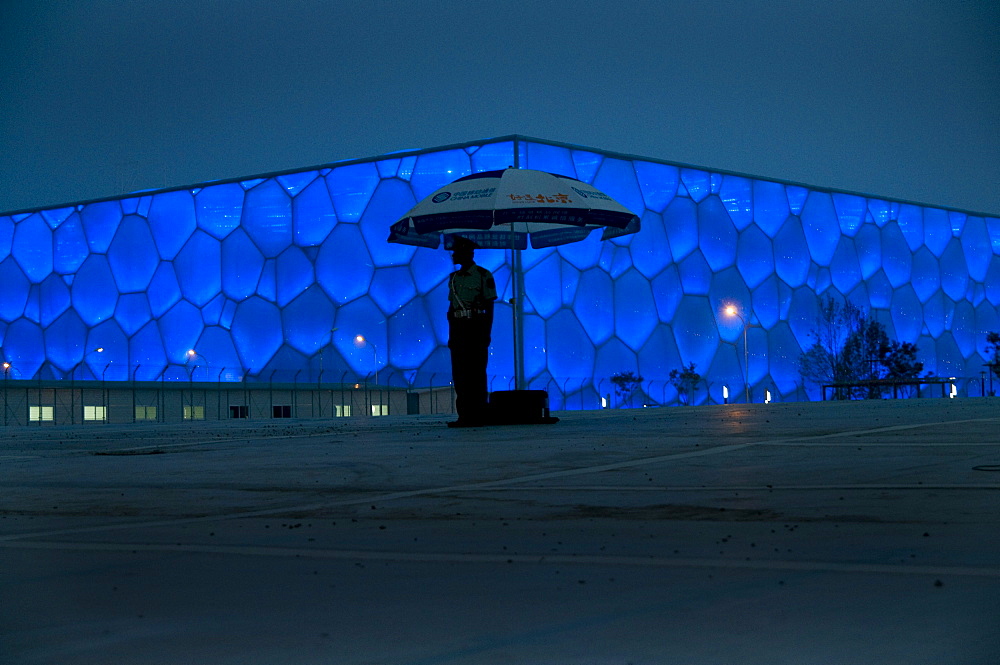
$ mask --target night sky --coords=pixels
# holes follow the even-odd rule
[[[959,0],[777,1],[714,0],[710,2],[541,0],[530,3],[426,0],[405,2],[173,0],[166,2],[0,0],[0,212],[47,206],[145,189],[191,184],[512,134],[517,134],[700,166],[998,215],[1000,204],[1000,2]]]

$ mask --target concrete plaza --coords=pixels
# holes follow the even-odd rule
[[[448,430],[443,416],[165,424],[8,427],[0,431],[0,664],[402,664],[490,663],[549,664],[974,664],[1000,661],[1000,400],[971,398],[712,406],[559,413],[559,424]]]

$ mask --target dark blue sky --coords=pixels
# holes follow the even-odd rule
[[[126,190],[182,185],[515,133],[702,166],[1000,215],[1000,3],[932,0],[711,2],[546,0],[527,3],[426,0],[387,2],[174,0],[162,2],[0,0],[0,210],[6,211],[119,194]]]

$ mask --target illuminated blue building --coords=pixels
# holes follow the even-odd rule
[[[525,168],[557,172],[590,182],[642,216],[641,232],[602,244],[597,233],[581,243],[522,253],[526,287],[525,372],[529,387],[548,389],[553,408],[595,408],[613,390],[608,377],[628,369],[642,374],[645,401],[670,404],[678,397],[667,381],[669,371],[693,363],[705,379],[695,401],[721,403],[726,385],[733,401],[743,401],[744,324],[722,311],[733,303],[746,320],[749,383],[758,402],[767,389],[775,400],[819,398],[818,386],[803,385],[798,369],[799,354],[811,345],[821,296],[834,294],[863,307],[897,340],[917,343],[927,371],[980,383],[986,331],[1000,330],[1000,218],[721,172],[522,137],[505,137],[258,177],[216,182],[0,216],[0,346],[17,379],[136,381],[190,379],[192,367],[202,381],[340,382],[375,376],[388,387],[446,385],[450,377],[446,320],[446,278],[452,267],[447,252],[386,243],[389,225],[435,188],[471,172],[506,168],[516,161]],[[511,305],[498,306],[490,371],[492,390],[511,387]],[[505,299],[510,297],[510,252],[480,250],[476,260],[494,272]]]

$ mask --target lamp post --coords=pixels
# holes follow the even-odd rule
[[[734,305],[727,305],[724,311],[729,316],[734,316],[739,319],[743,326],[744,356],[744,365],[743,369],[744,373],[745,395],[745,399],[746,403],[750,404],[749,387],[748,345],[747,331],[752,325],[745,320]]]
[[[378,357],[376,345],[362,335],[359,334],[354,337],[355,345],[360,348],[370,345],[373,350],[374,358],[374,376],[376,385],[378,385]]]

